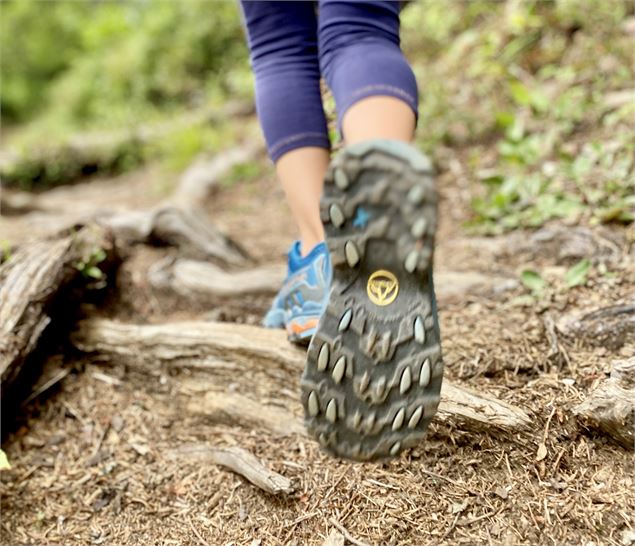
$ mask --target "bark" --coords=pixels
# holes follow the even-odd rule
[[[248,142],[210,158],[200,158],[191,165],[180,178],[179,185],[170,200],[182,208],[197,208],[217,188],[221,179],[236,166],[256,159],[262,153],[263,149],[261,142]]]
[[[270,431],[281,436],[296,434],[304,435],[305,431],[299,419],[286,409],[264,405],[237,393],[208,391],[203,398],[196,397],[191,399],[187,406],[189,412],[203,415],[208,419],[222,423],[236,424],[242,426],[247,426],[254,429],[262,429]]]
[[[611,350],[617,350],[629,343],[635,343],[635,296],[630,301],[626,301],[600,308],[590,312],[562,317],[557,324],[558,329],[567,336],[583,342],[588,345],[605,347]]]
[[[282,284],[286,271],[286,265],[268,265],[239,270],[234,272],[228,271],[208,262],[177,258],[168,258],[156,263],[150,270],[149,278],[151,285],[157,288],[166,288],[186,297],[197,298],[201,296],[208,296],[235,297],[257,293],[264,293],[275,294]]]
[[[587,399],[573,409],[573,412],[583,426],[602,432],[624,447],[631,450],[635,449],[634,442],[635,418],[635,356],[627,360],[613,362],[610,377],[602,382],[590,395]]]
[[[100,226],[91,225],[53,239],[40,241],[25,245],[17,250],[9,259],[0,265],[0,374],[2,382],[2,395],[10,391],[12,385],[22,373],[26,373],[25,366],[28,357],[38,345],[46,328],[58,320],[65,323],[78,307],[82,300],[63,301],[71,288],[84,288],[96,279],[85,275],[89,272],[97,276],[97,270],[88,270],[93,265],[103,270],[116,260],[116,250],[110,234]],[[98,263],[93,263],[100,249],[105,253],[105,258]]]
[[[243,370],[270,370],[281,369],[298,374],[304,366],[305,352],[289,344],[283,331],[265,329],[247,325],[207,322],[182,322],[157,325],[135,325],[100,319],[82,321],[72,338],[76,348],[86,352],[98,352],[105,356],[135,365],[160,361],[172,366],[190,365],[192,360],[210,360],[216,362],[239,362]],[[521,409],[500,401],[487,394],[474,392],[445,380],[442,388],[438,419],[442,421],[460,422],[463,428],[479,431],[495,428],[514,433],[531,427],[530,417]],[[250,422],[251,411],[245,417],[235,417]],[[232,402],[233,407],[240,409],[240,403]],[[214,366],[206,368],[213,372]]]
[[[179,208],[168,204],[147,211],[122,212],[101,218],[99,222],[111,228],[116,236],[129,244],[136,242],[174,246],[178,248],[181,256],[206,260],[211,259],[226,265],[244,265],[250,262],[246,251],[210,223],[201,212]]]
[[[240,296],[257,293],[274,294],[279,290],[286,273],[286,266],[282,264],[260,266],[233,271],[229,271],[208,262],[177,257],[165,259],[156,263],[151,270],[149,280],[154,287],[171,290],[182,296],[193,298],[208,297]],[[489,276],[476,272],[439,271],[435,276],[435,287],[437,298],[442,302],[447,302],[470,295],[481,295],[485,293],[499,292],[514,287],[518,283],[509,279]]]

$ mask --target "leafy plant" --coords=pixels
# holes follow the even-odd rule
[[[567,270],[565,277],[567,287],[572,288],[579,285],[583,285],[586,283],[588,274],[591,268],[591,261],[588,259],[583,259]]]
[[[546,288],[547,284],[543,277],[537,272],[533,270],[528,269],[521,272],[520,278],[523,285],[528,289],[535,295],[540,295]]]
[[[106,259],[106,252],[101,248],[96,248],[91,251],[89,255],[82,260],[76,262],[75,266],[84,277],[99,280],[104,276],[103,272],[97,265]]]

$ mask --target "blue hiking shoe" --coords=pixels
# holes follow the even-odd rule
[[[315,332],[317,325],[326,305],[332,276],[332,269],[328,250],[325,243],[321,243],[315,246],[307,256],[301,257],[300,242],[296,241],[288,251],[288,273],[283,285],[262,322],[264,326],[270,328],[285,328],[291,342],[302,344],[307,344]]]

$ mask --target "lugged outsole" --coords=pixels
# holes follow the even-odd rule
[[[394,141],[369,141],[348,148],[335,158],[327,175],[320,208],[333,268],[333,279],[328,304],[309,346],[306,365],[301,384],[306,427],[326,450],[337,456],[357,460],[387,459],[420,442],[438,406],[443,372],[442,357],[432,281],[432,268],[437,200],[431,165],[427,158],[409,145]]]

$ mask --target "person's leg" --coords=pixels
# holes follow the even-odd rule
[[[399,47],[399,2],[320,1],[318,38],[322,70],[333,92],[346,147],[334,158],[327,173],[320,208],[333,269],[331,289],[326,307],[310,345],[301,384],[306,426],[323,447],[340,456],[362,460],[389,458],[421,441],[439,403],[443,368],[432,278],[432,255],[436,223],[436,195],[430,161],[408,143],[412,138],[416,120],[417,90],[414,76]]]
[[[323,181],[329,162],[329,153],[326,149],[318,147],[303,147],[287,152],[276,163],[276,172],[285,192],[286,197],[299,232],[299,239],[301,243],[301,253],[304,257],[317,245],[324,241],[324,232],[319,213],[319,203],[323,188]]]
[[[399,1],[351,2],[335,0],[321,0],[319,19],[319,45],[321,70],[335,98],[340,126],[346,144],[377,138],[410,142],[413,138],[416,122],[418,95],[416,80],[413,72],[400,49],[399,26]]]
[[[269,154],[274,163],[300,234],[301,250],[304,256],[325,237],[319,215],[319,200],[322,190],[324,175],[328,165],[330,144],[321,98],[317,43],[317,19],[313,2],[293,1],[243,1],[241,2],[246,24],[252,64],[256,81],[256,102],[258,114],[268,147]]]

